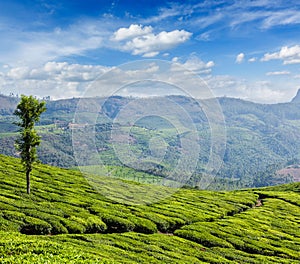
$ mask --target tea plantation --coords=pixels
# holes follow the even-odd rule
[[[25,189],[26,183],[20,160],[0,155],[0,263],[211,263],[300,263],[300,184],[296,183],[290,185],[226,192],[217,192],[187,189],[175,189],[154,185],[141,184],[104,176],[98,182],[97,189],[93,188],[79,171],[67,170],[38,164],[32,173],[32,193],[28,196]],[[106,194],[108,186],[114,186],[115,190],[120,189],[110,201]],[[136,193],[142,202],[143,192],[147,194],[144,201],[137,205],[133,203]],[[152,197],[164,197],[151,204]],[[126,202],[119,204],[118,199]]]

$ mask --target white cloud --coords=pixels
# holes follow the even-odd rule
[[[50,60],[56,60],[60,58],[75,55],[84,55],[86,52],[107,46],[107,37],[110,33],[102,25],[101,20],[82,20],[63,28],[51,28],[45,31],[39,31],[23,29],[21,25],[4,29],[2,33],[7,37],[2,39],[0,45],[0,63],[2,62],[13,66],[21,64],[28,65],[39,64],[44,63]]]
[[[160,21],[175,17],[178,17],[179,21],[181,21],[183,17],[188,16],[190,16],[193,12],[193,7],[192,7],[188,5],[181,5],[177,3],[171,2],[169,4],[170,6],[165,8],[165,7],[160,9],[158,15],[148,18],[144,19],[143,22],[144,23],[153,23],[160,22]]]
[[[276,1],[276,4],[274,6],[274,1],[266,0],[260,0],[258,1],[233,1],[233,4],[225,6],[225,7],[218,11],[223,13],[228,20],[231,27],[241,26],[242,24],[254,22],[256,23],[258,27],[265,30],[274,27],[284,25],[292,25],[300,23],[300,18],[299,7],[293,3],[288,4],[284,1]]]
[[[285,60],[283,64],[285,65],[292,64],[300,64],[300,58],[298,59],[294,58],[296,59]]]
[[[48,79],[59,81],[74,81],[79,82],[92,81],[100,75],[107,71],[109,68],[101,66],[84,65],[76,64],[69,64],[65,62],[48,62],[41,67],[35,68],[23,67],[19,67],[11,68],[8,72],[6,76],[13,80],[23,80],[27,79],[34,80],[50,80]]]
[[[263,82],[255,82],[252,88],[248,88],[245,94],[245,99],[251,100],[255,100],[262,103],[274,103],[281,102],[285,100],[286,96],[285,92],[281,90],[275,90],[270,83],[265,82],[261,81]],[[272,98],[271,100],[269,99]]]
[[[197,40],[204,41],[210,41],[211,39],[211,32],[205,32],[201,34],[196,37]]]
[[[15,79],[23,79],[28,77],[29,72],[29,68],[27,67],[18,67],[10,69],[8,73],[7,74],[8,77]]]
[[[114,32],[112,40],[119,41],[134,38],[134,37],[146,35],[152,32],[152,28],[151,26],[147,26],[143,27],[142,25],[131,24],[129,28],[121,28]]]
[[[148,52],[143,54],[143,57],[149,58],[157,56],[159,53],[158,51],[151,51],[153,52]],[[138,53],[133,54],[136,55],[140,53]]]
[[[196,24],[201,28],[205,28],[209,27],[209,26],[219,22],[220,21],[225,17],[224,13],[220,12],[215,13],[217,14],[211,14],[208,16],[204,17],[202,16],[197,19],[195,19],[195,21],[192,22]]]
[[[144,57],[153,57],[157,55],[162,51],[170,49],[174,47],[187,41],[191,36],[193,34],[184,30],[174,30],[169,32],[163,31],[157,34],[153,34],[153,29],[151,26],[145,27],[140,26],[142,25],[132,25],[128,28],[122,28],[116,31],[112,38],[116,41],[120,42],[119,50],[130,52],[134,55],[141,55]],[[123,40],[127,40],[124,43]]]
[[[279,60],[283,60],[283,65],[300,63],[300,45],[296,45],[294,46],[290,46],[292,47],[285,46],[280,49],[280,51],[272,53],[266,53],[261,60],[262,61]]]
[[[180,58],[175,58],[168,65],[168,70],[160,60],[154,61],[149,61],[145,60],[138,62],[132,66],[110,68],[102,66],[72,64],[65,62],[48,62],[40,67],[19,67],[11,68],[6,71],[0,72],[0,82],[1,92],[7,94],[11,92],[15,94],[32,94],[41,97],[49,95],[54,99],[76,97],[84,96],[86,90],[91,90],[90,95],[97,96],[105,96],[118,93],[119,94],[150,96],[172,94],[179,94],[196,96],[198,98],[206,98],[211,97],[213,93],[218,96],[226,95],[230,97],[236,97],[252,101],[266,103],[283,102],[288,101],[292,98],[297,82],[296,77],[282,80],[280,77],[276,83],[268,81],[258,81],[252,82],[227,76],[217,76],[211,75],[211,71],[214,66],[214,61],[205,62],[193,55],[185,61],[180,62]],[[146,84],[142,82],[144,80],[153,80],[152,84]],[[133,85],[141,83],[141,85]],[[285,87],[284,91],[281,87]]]
[[[285,75],[289,75],[291,73],[288,71],[276,71],[272,72],[267,72],[266,75],[269,76]]]
[[[55,99],[68,97],[81,96],[85,88],[96,79],[104,73],[108,71],[110,68],[102,66],[85,65],[75,64],[70,64],[66,62],[53,62],[48,62],[39,67],[28,67],[30,66],[22,67],[22,66],[10,68],[5,74],[3,71],[0,75],[1,78],[0,83],[1,91],[8,93],[12,92],[17,93],[33,94],[40,97],[47,95],[49,95]]]
[[[229,23],[231,28],[234,28],[243,24],[248,23],[249,23],[256,20],[263,19],[268,15],[266,12],[262,11],[258,11],[254,12],[246,10],[236,10],[234,14],[232,15],[230,23]]]
[[[235,62],[239,64],[243,62],[245,57],[245,54],[243,53],[241,53],[237,55],[236,60]]]
[[[159,61],[153,62],[141,61],[128,68],[127,66],[119,68],[115,67],[111,68],[100,66],[74,64],[70,64],[66,62],[48,62],[40,67],[15,67],[8,70],[8,72],[1,72],[0,77],[0,82],[1,92],[6,93],[12,92],[16,94],[32,94],[41,97],[49,95],[54,99],[66,98],[84,96],[85,89],[90,89],[94,96],[106,96],[116,92],[124,87],[128,89],[129,95],[145,94],[146,89],[148,95],[158,95],[161,90],[161,95],[181,93],[185,90],[196,91],[199,86],[203,85],[203,80],[191,72],[198,73],[210,73],[211,69],[214,65],[213,61],[204,62],[195,56],[193,56],[183,63],[173,62],[168,63]],[[144,80],[152,80],[157,87],[153,91],[152,86],[143,88],[143,91],[135,90],[140,86],[136,86],[134,90],[129,89],[134,83],[138,83]],[[196,92],[200,96],[209,96],[207,88],[202,91],[201,89]],[[169,70],[160,67],[161,62],[164,67],[167,66]],[[179,88],[175,87],[174,84],[179,84]]]
[[[174,23],[180,21],[180,25],[186,25],[192,28],[206,28],[216,25],[216,31],[221,31],[225,28],[229,28],[235,30],[245,24],[255,23],[255,27],[265,30],[278,26],[285,25],[294,25],[300,23],[300,12],[298,3],[292,3],[281,0],[275,2],[270,0],[256,0],[254,1],[201,1],[195,4],[186,3],[178,4],[171,3],[170,7],[159,10],[158,14],[152,17],[144,19],[142,23],[164,23],[167,21]],[[198,39],[206,40],[211,38],[205,34],[198,36]],[[190,19],[192,15],[194,19]]]
[[[270,13],[265,13],[269,15],[264,19],[264,20],[262,24],[262,28],[269,28],[280,25],[299,24],[300,22],[300,15],[299,10],[285,10],[283,11],[274,12]]]
[[[260,103],[273,103],[284,102],[288,101],[292,98],[294,91],[294,83],[285,83],[285,90],[282,90],[283,83],[279,82],[275,84],[268,81],[260,80],[262,81],[252,81],[250,82],[246,80],[240,79],[235,78],[231,76],[225,76],[221,75],[219,76],[211,76],[207,81],[208,85],[214,92],[218,96],[225,96],[243,99]]]
[[[253,57],[249,59],[248,62],[254,62],[258,59],[255,57]]]
[[[210,74],[212,69],[214,66],[215,65],[213,61],[204,62],[196,56],[192,56],[189,58],[183,63],[177,62],[180,60],[176,57],[172,59],[174,60],[171,60],[175,63],[171,69],[171,70],[175,71],[179,70],[186,69],[195,73],[200,74]]]

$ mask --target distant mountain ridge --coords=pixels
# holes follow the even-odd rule
[[[300,103],[300,90],[299,88],[296,95],[291,101],[293,103]]]
[[[224,115],[227,133],[227,146],[223,161],[223,165],[218,175],[222,178],[232,180],[241,187],[263,186],[294,181],[291,177],[280,178],[275,172],[292,160],[296,163],[300,158],[300,137],[299,133],[300,127],[300,93],[298,92],[294,99],[289,103],[271,104],[260,104],[233,98],[222,97],[218,99]],[[76,165],[73,155],[72,140],[72,133],[68,125],[73,121],[79,98],[52,101],[47,101],[47,110],[43,115],[40,123],[43,140],[38,153],[42,162],[62,167],[71,167]],[[17,128],[11,125],[13,118],[12,114],[18,102],[19,98],[0,95],[0,153],[15,156],[14,144]],[[193,99],[182,96],[170,96],[170,98],[184,109],[189,114],[195,125],[199,127],[199,131],[201,139],[201,152],[199,156],[199,162],[205,163],[209,150],[209,142],[207,136],[202,135],[209,126],[205,115],[199,108]],[[96,128],[98,135],[98,145],[99,153],[106,162],[121,165],[114,155],[109,139],[110,134],[109,127],[106,123],[111,122],[107,118],[100,121]],[[87,99],[94,103],[99,104],[100,117],[104,115],[113,120],[121,109],[134,99],[116,96],[108,99],[101,98]],[[132,142],[138,142],[137,146],[147,151],[147,142],[139,135],[134,135]],[[162,113],[166,110],[164,105],[159,105]],[[201,165],[196,169],[201,175]],[[169,142],[176,148],[176,142]],[[153,124],[148,128],[154,127],[160,124]],[[149,99],[144,98],[146,104]],[[189,183],[193,186],[193,180]]]

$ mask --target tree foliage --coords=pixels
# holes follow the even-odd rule
[[[38,122],[42,113],[46,110],[45,102],[40,102],[32,96],[28,96],[22,95],[19,103],[14,113],[14,114],[20,118],[20,121],[16,123],[20,128],[20,137],[16,141],[16,149],[20,152],[21,160],[23,164],[26,173],[27,187],[27,193],[30,194],[30,173],[32,170],[33,163],[37,160],[36,148],[40,143],[40,137],[37,133],[34,127],[36,122]]]

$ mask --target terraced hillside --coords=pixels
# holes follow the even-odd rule
[[[25,179],[18,159],[0,155],[0,263],[299,263],[300,259],[300,207],[299,184],[260,189],[254,189],[226,192],[216,192],[187,189],[176,190],[154,185],[144,185],[102,176],[103,190],[99,187],[95,190],[78,171],[67,170],[41,165],[36,167],[32,174],[32,195],[27,195],[25,191]],[[128,203],[122,204],[103,196],[108,185],[121,186],[121,182],[132,188],[121,194],[130,201],[135,192],[148,190],[148,195],[158,197],[163,193],[165,198],[155,203],[144,200],[145,204],[136,205]]]

